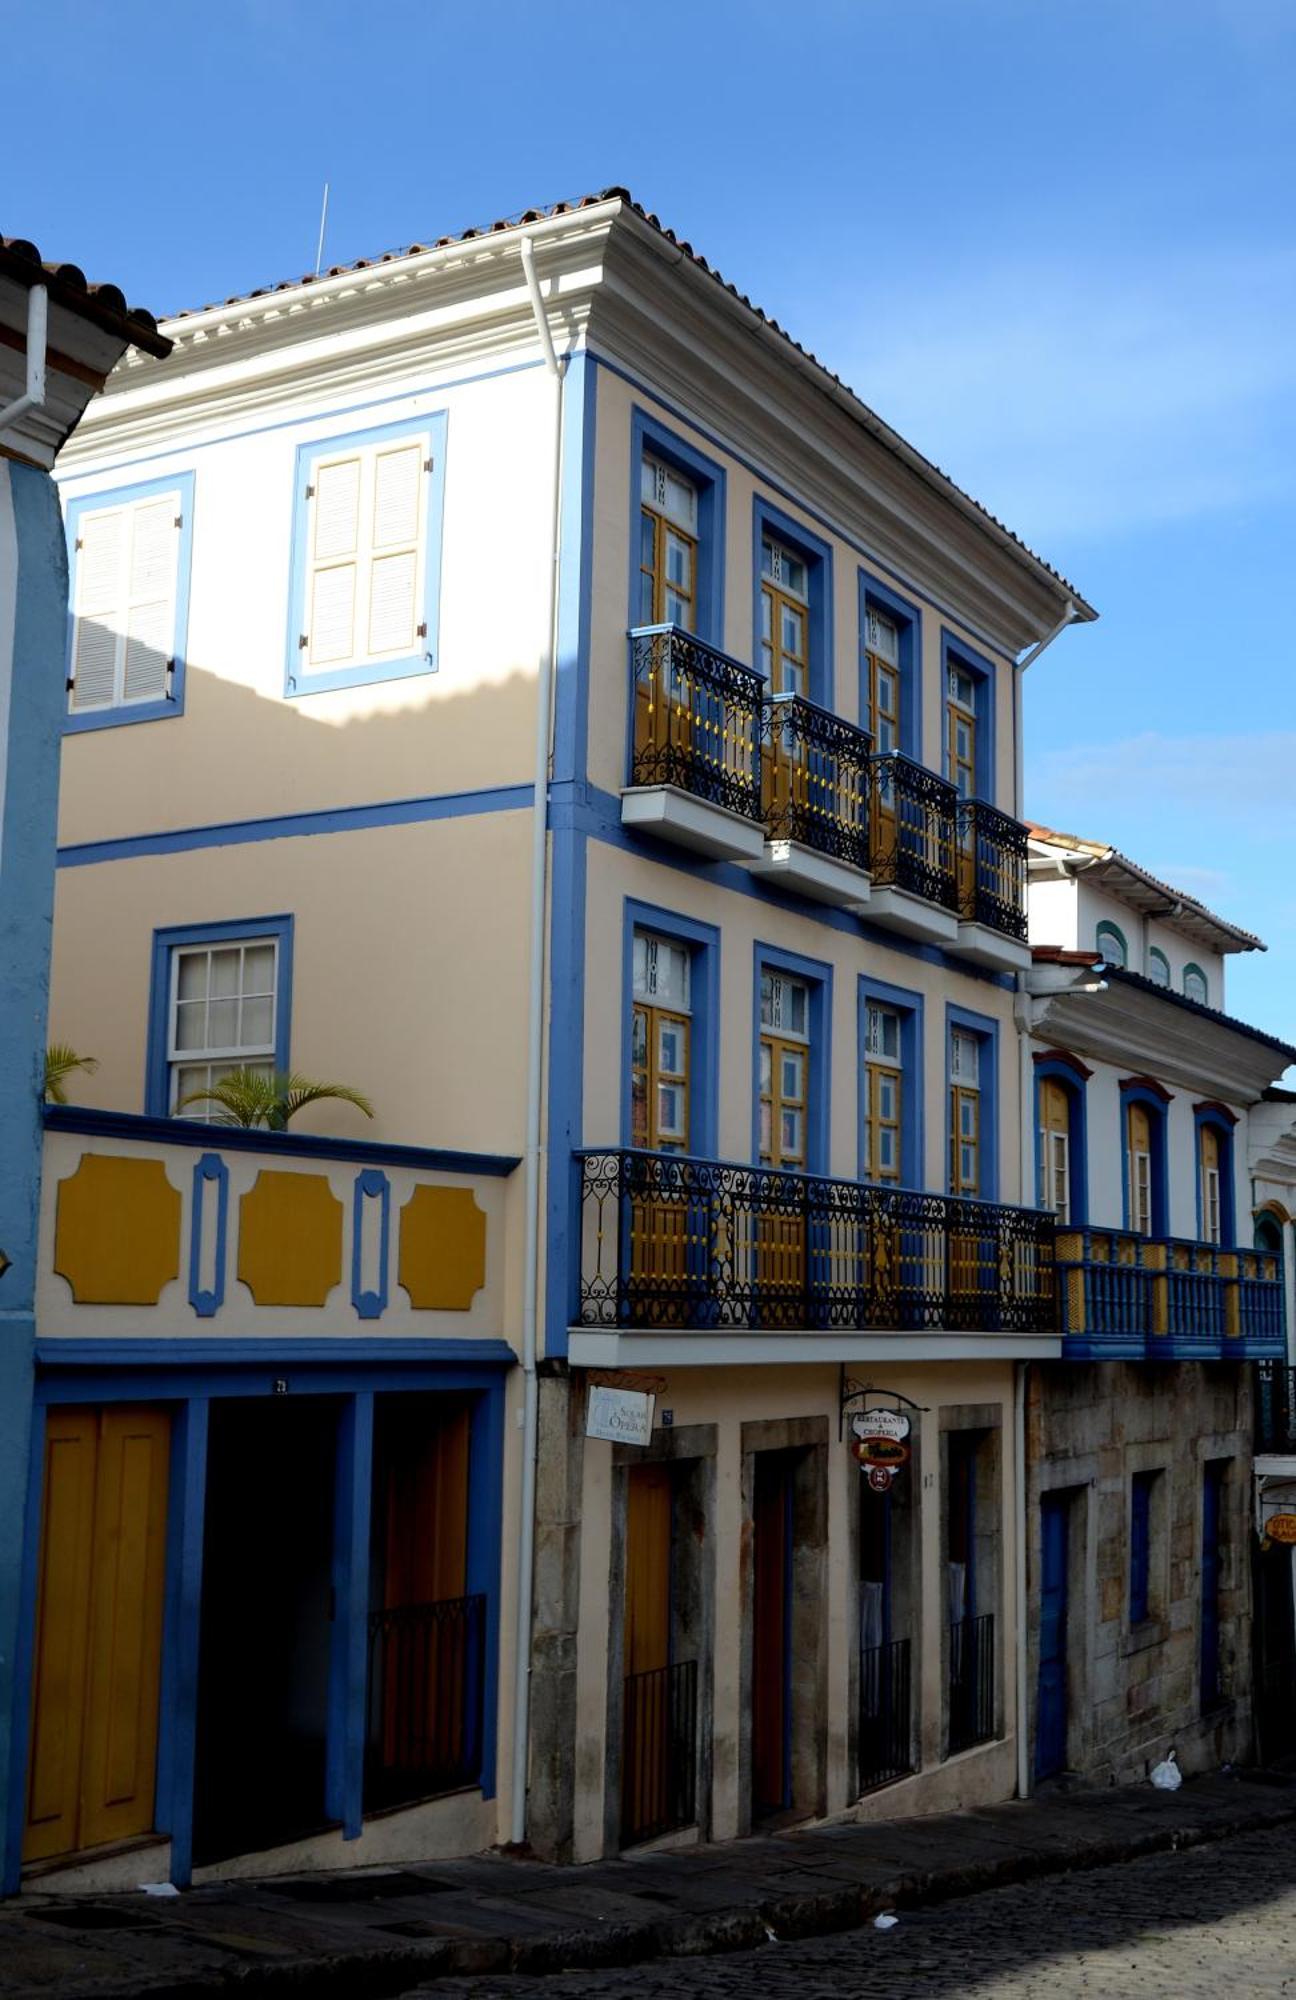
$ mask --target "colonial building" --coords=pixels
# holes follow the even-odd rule
[[[1296,1312],[1296,1091],[1274,1086],[1250,1114],[1249,1163],[1256,1216],[1256,1241],[1278,1258],[1283,1275],[1287,1334],[1286,1353],[1257,1364],[1254,1487],[1255,1566],[1252,1684],[1257,1754],[1267,1762],[1296,1752],[1296,1541]]]
[[[1022,1001],[1023,1092],[1031,1097],[1040,1205],[1055,1215],[1062,1363],[1031,1370],[1028,1404],[1029,1638],[1036,1778],[1071,1770],[1105,1782],[1139,1777],[1173,1745],[1185,1770],[1251,1754],[1252,1497],[1250,1476],[1253,1361],[1285,1355],[1284,1255],[1252,1158],[1274,1116],[1270,1086],[1296,1052],[1226,1012],[1225,977],[1229,958],[1261,943],[1108,846],[1037,827],[1030,834],[1030,931],[1034,957]]]
[[[429,1856],[525,1836],[542,1852],[584,1859],[653,1838],[725,1837],[794,1814],[911,1812],[1006,1797],[1028,1776],[1023,1625],[1024,1366],[1061,1357],[1050,1218],[1035,1206],[1035,1068],[1019,1059],[1019,981],[1031,972],[1021,797],[1021,671],[1087,605],[1065,582],[623,193],[182,315],[165,370],[139,350],[119,369],[62,465],[72,576],[51,1031],[99,1060],[75,1107],[49,1113],[37,1297],[36,1398],[25,1559],[13,1585],[24,1650],[14,1705],[16,1830],[31,1863],[99,1881]],[[220,1126],[209,1092],[235,1069],[340,1079],[373,1105],[310,1104],[286,1131]],[[592,1385],[654,1395],[646,1444],[587,1436]],[[105,1757],[116,1758],[112,1816],[86,1810]],[[116,1689],[112,1727],[86,1705],[89,1684]],[[118,1520],[130,1521],[128,1565],[106,1556]],[[1232,1073],[1202,1101],[1248,1098]]]

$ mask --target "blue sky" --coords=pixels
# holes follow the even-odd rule
[[[1062,640],[1028,677],[1028,810],[1052,823],[1115,843],[1269,940],[1270,953],[1234,962],[1229,1008],[1296,1040],[1296,893],[1286,844],[1296,830],[1290,582],[1296,537],[1296,5],[1290,0],[718,0],[442,6],[435,0],[226,0],[222,8],[86,0],[0,1],[0,25],[23,46],[25,87],[5,116],[1,226],[118,283],[160,314],[311,268],[324,179],[332,185],[326,261],[342,261],[621,182],[1077,583],[1103,620]]]

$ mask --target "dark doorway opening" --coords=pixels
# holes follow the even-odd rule
[[[194,1804],[194,1860],[201,1865],[298,1839],[330,1825],[325,1806],[335,1465],[339,1406],[327,1398],[222,1400],[211,1405],[208,1453]]]
[[[783,1813],[792,1808],[792,1596],[794,1528],[794,1482],[799,1453],[792,1451],[766,1451],[755,1454],[753,1508],[752,1751],[752,1804],[755,1817]]]
[[[1068,1592],[1070,1557],[1069,1542],[1070,1511],[1068,1493],[1043,1495],[1040,1506],[1041,1552],[1039,1632],[1039,1663],[1035,1775],[1041,1781],[1066,1769],[1068,1736]]]

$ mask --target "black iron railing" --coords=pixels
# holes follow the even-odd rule
[[[622,1843],[629,1846],[693,1824],[696,1818],[696,1790],[698,1687],[696,1661],[685,1661],[625,1677],[622,1744]]]
[[[1288,1652],[1258,1663],[1254,1672],[1253,1703],[1257,1761],[1265,1766],[1296,1757],[1296,1655]]]
[[[954,911],[958,906],[955,873],[956,791],[952,785],[896,751],[871,758],[871,869],[874,885],[897,887]]]
[[[952,1622],[949,1632],[949,1752],[956,1753],[992,1739],[995,1734],[995,1621],[992,1613]]]
[[[867,870],[869,859],[868,787],[871,740],[866,733],[801,697],[779,696],[762,703],[761,803],[767,834],[773,840],[793,840],[831,857]]]
[[[1024,943],[1027,937],[1026,891],[1027,827],[983,800],[960,800],[957,810],[957,847],[958,909],[961,917]]]
[[[1278,1360],[1261,1361],[1256,1365],[1255,1386],[1256,1447],[1260,1452],[1286,1455],[1296,1453],[1296,1369]]]
[[[1054,1327],[1053,1218],[1038,1211],[689,1157],[622,1150],[577,1155],[581,1186],[580,1323],[591,1326],[714,1329],[955,1329],[971,1331],[1049,1331]]]
[[[861,1650],[860,1661],[858,1779],[860,1792],[892,1781],[912,1771],[911,1674],[910,1642],[907,1638]]]
[[[365,1803],[368,1810],[393,1805],[471,1784],[481,1774],[486,1597],[476,1595],[371,1613],[369,1625]]]
[[[633,742],[630,782],[635,786],[669,785],[751,819],[760,820],[759,733],[764,682],[756,672],[670,625],[634,629],[630,634],[632,660]]]

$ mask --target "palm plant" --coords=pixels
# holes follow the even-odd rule
[[[177,1110],[202,1101],[220,1106],[212,1121],[219,1125],[247,1128],[263,1127],[275,1131],[285,1130],[293,1116],[307,1105],[322,1100],[338,1100],[352,1104],[370,1119],[375,1115],[368,1099],[348,1086],[315,1081],[293,1072],[266,1073],[254,1068],[240,1067],[230,1070],[207,1089],[192,1091],[179,1101]]]
[[[44,1099],[57,1105],[65,1105],[68,1101],[66,1087],[68,1078],[77,1071],[92,1073],[98,1069],[97,1058],[79,1055],[69,1044],[53,1043],[47,1047],[45,1057],[43,1091]]]

